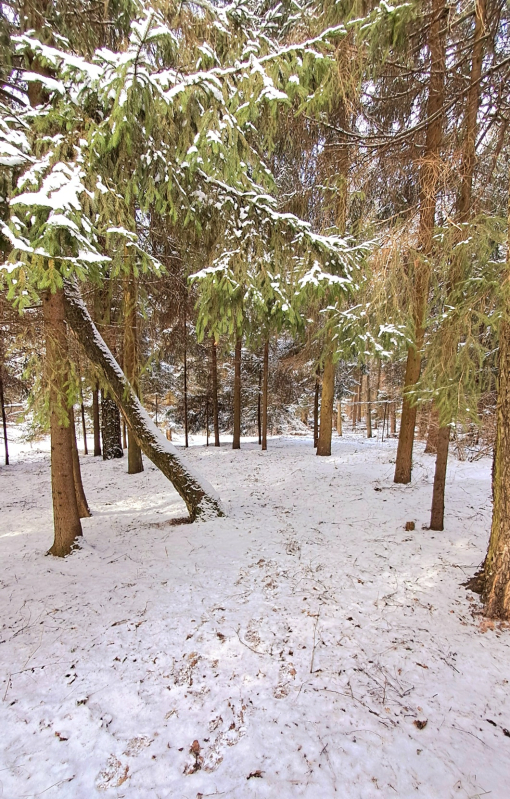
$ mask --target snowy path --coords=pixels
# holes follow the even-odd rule
[[[91,799],[95,794],[130,799],[194,799],[202,796],[340,799],[479,797],[507,799],[510,770],[510,630],[487,629],[471,611],[478,601],[459,584],[474,572],[484,555],[490,523],[490,462],[450,464],[445,533],[422,530],[429,516],[433,459],[418,455],[411,486],[392,485],[395,443],[335,438],[332,458],[316,458],[309,438],[271,439],[267,454],[248,442],[239,450],[192,447],[188,458],[212,482],[228,505],[229,517],[204,524],[171,526],[169,519],[184,515],[184,506],[164,478],[147,463],[144,475],[128,477],[125,463],[83,458],[84,482],[94,517],[84,522],[85,548],[64,562],[43,557],[51,541],[49,466],[46,453],[20,454],[11,468],[0,467],[0,555],[3,566],[0,584],[0,787],[2,799],[41,796],[50,799]],[[414,533],[403,530],[408,519],[417,522]]]

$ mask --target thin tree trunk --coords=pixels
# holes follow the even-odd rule
[[[261,445],[262,443],[262,412],[261,408],[262,388],[262,370],[259,371],[257,403],[257,420],[258,440],[258,444]]]
[[[218,400],[218,386],[217,363],[217,346],[213,338],[212,340],[211,345],[211,361],[212,383],[213,416],[214,434],[215,440],[214,447],[220,447],[219,423]]]
[[[450,433],[450,427],[440,427],[437,438],[437,451],[434,480],[431,514],[430,530],[441,531],[444,529],[444,501],[448,453]]]
[[[390,415],[390,435],[395,438],[396,434],[396,401],[391,402]]]
[[[206,397],[206,445],[208,448],[209,444],[209,399],[207,395]]]
[[[73,475],[79,516],[81,518],[87,518],[91,516],[83,486],[80,463],[76,436],[76,432],[74,412],[74,408],[71,407],[69,411],[72,436]]]
[[[366,376],[366,430],[367,438],[372,438],[372,413],[371,396],[370,373],[371,372],[367,371]]]
[[[75,286],[65,280],[65,295],[66,317],[75,334],[90,360],[101,370],[106,383],[122,409],[124,415],[144,453],[168,478],[184,501],[193,520],[200,517],[220,516],[224,515],[219,501],[215,496],[212,487],[195,473],[189,471],[175,447],[164,437],[148,416],[115,359],[97,330]],[[73,489],[74,502],[77,501]]]
[[[395,483],[408,484],[411,479],[413,446],[416,420],[416,406],[411,401],[412,392],[419,379],[421,367],[421,352],[423,347],[431,268],[428,260],[432,251],[437,193],[441,171],[440,166],[443,120],[444,114],[441,110],[444,105],[445,82],[446,36],[448,7],[443,0],[432,0],[429,46],[431,66],[427,107],[428,124],[422,166],[420,172],[420,200],[419,253],[415,258],[414,275],[413,313],[415,332],[414,344],[408,348],[408,352],[404,385],[402,414],[394,478]]]
[[[93,422],[94,444],[94,456],[101,456],[102,452],[101,447],[100,421],[99,400],[99,384],[96,384],[96,386],[93,390],[92,394],[93,400]]]
[[[67,337],[64,315],[64,303],[63,292],[60,288],[54,293],[48,290],[43,293],[42,300],[46,347],[46,364],[49,386],[52,497],[54,524],[54,542],[48,553],[61,557],[68,555],[77,544],[82,535],[82,530],[78,509],[73,470],[73,428],[70,423],[67,390],[69,383],[69,363]]]
[[[138,301],[138,292],[137,281],[132,273],[124,278],[124,345],[123,352],[124,372],[131,386],[138,397],[140,396],[139,387],[138,327],[137,309]],[[132,432],[128,428],[127,435],[128,461],[128,474],[138,474],[144,470],[141,450]],[[125,419],[124,421],[123,433],[125,439]]]
[[[0,360],[0,403],[2,419],[5,459],[5,465],[8,466],[9,464],[8,435],[7,430],[7,423],[4,394],[3,371],[3,356]],[[2,354],[0,350],[0,357]]]
[[[128,440],[127,427],[126,423],[124,419],[122,419],[122,445],[124,450],[128,448]]]
[[[375,398],[376,408],[374,420],[374,428],[377,429],[378,427],[378,422],[381,415],[380,410],[379,397],[381,385],[381,381],[382,363],[379,358],[377,369],[377,381],[376,385]]]
[[[262,409],[262,450],[267,450],[267,432],[268,410],[268,388],[269,366],[269,341],[266,341],[264,346],[263,369]]]
[[[342,428],[342,403],[340,399],[337,402],[337,435],[341,437],[343,433]]]
[[[318,368],[316,372],[316,377],[314,399],[314,415],[313,419],[314,431],[314,447],[318,447],[319,433],[319,402],[320,380],[320,373]]]
[[[332,425],[334,398],[335,374],[335,366],[333,362],[333,356],[330,351],[325,358],[322,382],[322,389],[319,432],[319,437],[317,447],[317,456],[331,456]]]
[[[234,397],[233,420],[233,449],[240,449],[241,425],[241,366],[242,344],[242,337],[238,336],[235,343],[234,366]]]
[[[84,405],[83,398],[80,404],[81,414],[82,427],[84,447],[84,455],[88,455],[87,435],[86,424],[85,413],[85,409]]]
[[[187,312],[186,303],[187,297],[186,295],[184,307],[184,329],[183,333],[184,337],[184,417],[185,439],[185,447],[189,448],[189,432],[188,409],[188,392],[187,369]]]

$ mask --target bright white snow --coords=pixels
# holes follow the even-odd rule
[[[13,466],[0,468],[1,631],[0,636],[0,793],[4,799],[43,796],[47,799],[89,799],[97,795],[130,799],[194,799],[201,796],[347,799],[507,797],[510,768],[510,631],[488,626],[475,612],[479,600],[460,585],[481,564],[490,526],[490,462],[450,462],[445,533],[422,530],[429,517],[433,458],[418,454],[411,486],[394,486],[392,479],[395,444],[349,436],[335,440],[332,458],[316,458],[310,438],[271,438],[267,454],[245,440],[241,451],[193,446],[185,457],[211,481],[227,505],[229,517],[192,525],[171,526],[170,519],[184,515],[185,507],[164,477],[146,461],[143,475],[127,476],[125,461],[104,462],[91,456],[82,458],[84,481],[93,517],[84,521],[84,548],[64,561],[45,557],[52,531],[48,447],[11,446]],[[403,530],[409,520],[417,522],[414,533]]]

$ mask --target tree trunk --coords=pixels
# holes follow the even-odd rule
[[[54,294],[47,290],[42,294],[42,301],[46,347],[46,364],[49,387],[52,497],[54,524],[54,542],[48,553],[56,556],[63,557],[69,554],[77,544],[82,535],[82,530],[78,509],[73,470],[73,429],[71,425],[67,395],[67,389],[69,385],[69,368],[67,336],[64,314],[64,305],[63,290],[57,290]]]
[[[372,415],[371,396],[370,373],[371,372],[367,371],[366,376],[366,432],[367,438],[372,438]]]
[[[269,366],[269,341],[266,341],[264,348],[263,367],[263,377],[262,400],[262,450],[267,450],[267,433],[268,411],[268,388]]]
[[[125,420],[126,419],[122,419],[122,444],[123,450],[127,449],[128,448],[127,427]]]
[[[450,435],[450,426],[440,427],[437,436],[437,451],[434,480],[431,513],[430,530],[441,531],[444,529],[444,506],[446,475],[449,443]]]
[[[259,371],[257,403],[257,420],[258,440],[258,444],[261,445],[262,443],[262,411],[261,407],[262,399],[262,370]]]
[[[329,352],[326,357],[324,363],[324,368],[322,380],[322,390],[320,416],[319,437],[317,447],[317,456],[331,456],[332,425],[334,398],[335,374],[335,366],[333,362],[333,355]]]
[[[183,333],[184,339],[184,362],[183,366],[184,378],[184,418],[185,440],[185,447],[189,448],[189,432],[188,409],[188,392],[187,369],[187,311],[186,304],[187,296],[185,297],[184,312],[184,329]]]
[[[430,412],[425,450],[424,450],[426,454],[437,454],[437,446],[439,426],[439,415],[435,403],[433,403]]]
[[[94,456],[101,456],[102,452],[101,448],[100,425],[99,398],[99,384],[96,384],[96,386],[93,390],[92,394],[93,398],[93,422],[94,444]]]
[[[448,7],[443,0],[432,0],[429,46],[431,64],[427,108],[428,124],[420,174],[420,199],[419,254],[415,259],[413,314],[415,333],[414,343],[408,350],[403,396],[403,405],[394,479],[395,483],[408,484],[411,479],[414,432],[416,421],[416,406],[411,401],[411,396],[420,375],[422,350],[425,332],[425,320],[429,289],[431,268],[429,260],[432,250],[437,192],[441,174],[440,163],[443,121],[444,113],[440,110],[444,107],[445,79],[446,37]]]
[[[390,415],[390,435],[395,438],[396,434],[396,401],[391,402]]]
[[[83,396],[82,396],[80,405],[81,415],[82,427],[84,447],[84,455],[88,455],[87,435],[86,424],[85,413],[85,409],[83,401]],[[81,384],[80,387],[80,393],[82,393],[81,390]]]
[[[151,420],[133,391],[125,376],[98,332],[75,286],[65,280],[65,294],[66,314],[68,321],[90,360],[100,369],[110,390],[115,397],[144,454],[165,474],[185,502],[192,519],[224,515],[219,500],[215,496],[212,487],[203,479],[188,470],[175,447],[165,438]]]
[[[9,463],[8,436],[7,431],[7,422],[5,406],[4,388],[3,379],[3,360],[2,353],[0,350],[0,403],[4,441],[5,463],[8,467]]]
[[[122,446],[121,435],[120,413],[115,400],[111,397],[103,390],[101,391],[102,428],[103,456],[103,460],[108,460],[122,458],[124,454]]]
[[[242,336],[236,337],[234,361],[234,397],[233,420],[233,449],[240,449],[241,425],[241,366],[242,344]]]
[[[318,447],[319,433],[319,402],[320,380],[320,373],[318,368],[316,372],[316,377],[314,399],[314,415],[313,419],[314,429],[314,447]]]
[[[499,363],[497,425],[493,472],[493,513],[490,539],[483,571],[483,595],[486,616],[510,621],[510,322],[506,319],[501,325],[499,340]]]
[[[76,437],[75,419],[74,414],[74,409],[71,407],[69,411],[71,431],[72,431],[72,445],[73,467],[73,474],[79,518],[87,518],[91,516],[83,486],[79,456]]]
[[[343,433],[342,428],[342,404],[340,398],[337,402],[337,435],[341,437]]]
[[[124,372],[136,395],[140,397],[139,386],[138,328],[137,308],[138,290],[137,281],[132,273],[124,278],[124,346],[123,350]],[[138,474],[144,470],[141,450],[132,432],[129,428],[127,432],[128,456],[128,474]]]
[[[379,398],[381,387],[382,364],[381,360],[378,360],[377,371],[377,379],[375,397],[375,401],[376,405],[375,414],[374,428],[378,430],[378,423],[382,416],[382,405],[380,405]]]
[[[218,387],[217,364],[217,346],[213,338],[212,340],[211,345],[211,361],[212,383],[213,418],[214,432],[215,441],[214,446],[220,448],[219,422],[218,401]]]

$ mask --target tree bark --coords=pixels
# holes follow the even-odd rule
[[[320,372],[318,368],[316,371],[316,377],[314,399],[314,415],[313,419],[314,431],[314,445],[315,449],[318,445],[319,435],[319,403],[320,381]]]
[[[218,386],[217,363],[217,347],[216,342],[212,338],[211,347],[211,361],[212,383],[213,416],[214,432],[215,441],[214,446],[220,448],[219,420],[218,401]]]
[[[431,513],[430,530],[441,531],[444,529],[444,501],[448,453],[450,434],[450,428],[447,426],[439,429],[437,437],[437,451],[434,480]]]
[[[267,450],[268,402],[268,389],[269,367],[269,341],[266,341],[264,348],[263,367],[262,407],[262,450]]]
[[[242,344],[242,336],[236,337],[234,360],[234,397],[233,420],[233,449],[240,449],[241,425],[241,366]]]
[[[421,367],[421,355],[425,332],[425,321],[431,270],[429,259],[432,251],[437,192],[441,172],[440,165],[443,120],[444,114],[441,110],[444,105],[445,86],[446,30],[445,18],[448,14],[448,7],[443,0],[432,0],[429,46],[431,64],[427,108],[428,124],[422,166],[420,170],[420,199],[419,254],[415,259],[414,292],[413,300],[414,344],[409,347],[404,384],[402,413],[394,479],[395,483],[408,484],[411,479],[416,407],[412,402],[412,392],[419,379]]]
[[[342,428],[342,404],[340,398],[337,402],[337,435],[341,437],[343,433]]]
[[[99,386],[97,383],[92,393],[93,399],[93,422],[94,444],[94,456],[101,456],[102,452],[101,447],[100,418],[99,403]]]
[[[258,444],[261,445],[262,443],[262,410],[261,406],[262,398],[262,370],[259,371],[257,403],[257,420],[258,440]]]
[[[187,362],[187,309],[186,307],[187,295],[185,296],[184,311],[184,328],[183,332],[184,340],[184,362],[183,366],[184,388],[184,418],[185,440],[185,447],[189,448],[189,433],[188,410]]]
[[[101,390],[102,429],[103,455],[103,460],[108,460],[122,458],[124,454],[122,446],[121,435],[120,413],[117,405],[115,401],[105,390]]]
[[[60,557],[68,555],[77,545],[82,533],[75,488],[73,468],[73,429],[71,423],[67,394],[69,383],[69,361],[65,320],[63,290],[58,290],[54,293],[48,290],[42,294],[42,300],[46,349],[46,364],[49,387],[51,446],[51,465],[52,497],[54,524],[54,541],[48,553]]]
[[[424,450],[426,454],[437,454],[437,446],[439,427],[439,415],[435,403],[433,403],[430,412],[427,435],[426,445]]]
[[[84,402],[83,404],[83,397],[80,405],[81,415],[82,427],[84,447],[84,454],[88,456],[87,433],[86,426],[85,411]],[[81,391],[81,385],[80,387],[80,393]]]
[[[395,438],[396,434],[396,403],[394,400],[391,404],[390,413],[390,435]]]
[[[372,415],[371,394],[370,373],[371,372],[367,371],[366,376],[366,432],[367,438],[372,438]]]
[[[89,358],[101,371],[110,390],[115,397],[143,452],[168,478],[184,501],[192,519],[224,515],[221,505],[208,483],[186,467],[175,447],[165,438],[151,420],[139,401],[122,371],[98,332],[75,286],[65,281],[65,297],[66,315],[70,325]]]
[[[9,464],[8,436],[7,429],[7,422],[5,406],[3,375],[3,355],[0,349],[0,404],[2,420],[4,442],[5,464],[7,467]]]
[[[331,456],[332,425],[334,398],[335,372],[335,367],[332,353],[328,352],[324,362],[324,367],[322,381],[322,390],[320,416],[319,436],[317,447],[317,456]]]
[[[71,431],[72,431],[72,446],[73,468],[73,475],[78,511],[80,519],[89,517],[92,515],[89,508],[84,490],[82,479],[80,463],[76,437],[75,419],[74,414],[74,409],[71,407],[69,411]]]
[[[136,395],[140,397],[139,384],[138,329],[137,307],[138,293],[137,281],[132,273],[124,278],[124,346],[123,350],[124,372]],[[127,436],[128,452],[128,474],[138,474],[144,471],[141,449],[128,426]]]

